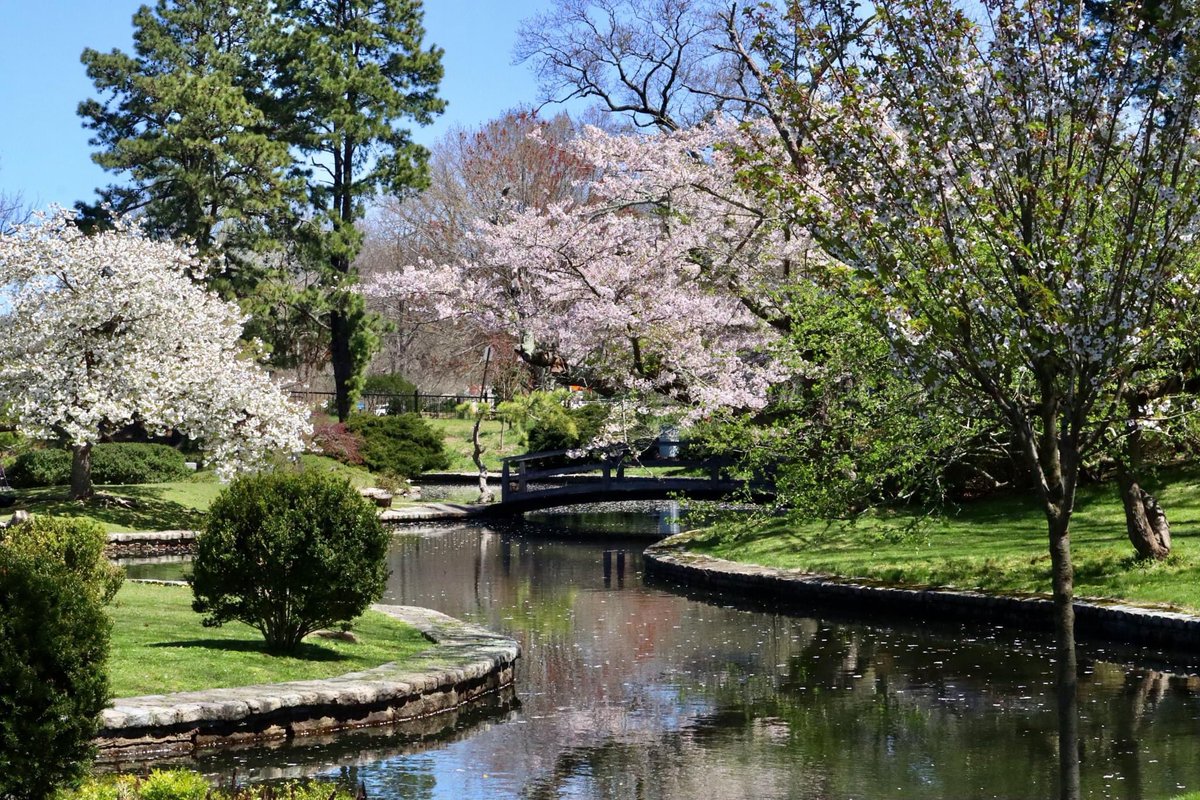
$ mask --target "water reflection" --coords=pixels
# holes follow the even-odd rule
[[[520,705],[461,729],[448,740],[426,741],[420,748],[365,749],[351,739],[334,739],[322,756],[325,773],[365,782],[372,798],[1042,798],[1056,795],[1058,765],[1052,637],[997,627],[852,621],[828,611],[797,613],[743,607],[644,581],[640,554],[646,539],[597,529],[602,520],[565,521],[571,537],[557,541],[544,535],[554,519],[542,516],[536,536],[476,528],[398,537],[392,552],[388,602],[421,604],[507,632],[524,646],[517,689]],[[1140,650],[1081,645],[1079,688],[1083,797],[1160,798],[1199,785],[1200,684],[1193,666]],[[304,763],[303,752],[282,749],[277,759]],[[643,516],[637,525],[653,533],[661,519]],[[211,758],[212,768],[244,758],[235,754]],[[616,553],[624,552],[624,576],[617,576]],[[346,761],[332,768],[340,747]]]

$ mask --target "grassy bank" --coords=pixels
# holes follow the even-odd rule
[[[203,628],[200,616],[191,610],[192,591],[185,587],[126,583],[110,609],[114,622],[109,669],[112,694],[119,697],[331,677],[410,658],[431,645],[418,630],[380,613],[369,611],[355,623],[353,631],[359,642],[309,637],[295,656],[268,655],[260,633],[242,623],[230,623],[218,628]]]
[[[793,517],[724,526],[697,533],[690,548],[722,558],[841,576],[874,579],[892,583],[946,586],[1001,592],[1048,592],[1051,586],[1046,523],[1034,497],[1008,497],[974,503],[914,527],[915,517],[902,513],[876,513],[854,522],[809,520]],[[1117,599],[1200,611],[1200,473],[1175,474],[1156,489],[1173,527],[1173,555],[1163,563],[1137,562],[1126,536],[1123,509],[1113,486],[1091,486],[1081,489],[1071,527],[1077,596]]]
[[[425,418],[428,424],[443,435],[446,449],[451,461],[448,471],[457,472],[473,472],[477,470],[472,459],[473,447],[472,436],[474,421],[469,419],[445,418]],[[488,469],[498,471],[501,467],[501,458],[524,453],[523,435],[518,430],[503,430],[503,423],[497,420],[484,420],[481,424],[480,439],[484,448],[483,459]]]

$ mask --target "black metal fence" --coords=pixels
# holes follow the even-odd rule
[[[495,406],[496,398],[467,395],[444,395],[415,392],[410,394],[361,394],[356,402],[356,411],[371,414],[419,413],[437,416],[449,416],[454,414],[456,407],[465,402],[479,402]],[[315,410],[320,409],[333,413],[336,394],[332,392],[301,390],[293,390],[289,393],[293,399]]]

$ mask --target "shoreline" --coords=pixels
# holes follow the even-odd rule
[[[101,725],[95,741],[99,761],[125,761],[189,755],[203,749],[250,743],[265,743],[364,727],[400,723],[455,710],[472,701],[513,686],[520,649],[516,641],[429,609],[410,606],[376,605],[372,608],[418,628],[434,645],[403,666],[394,662],[333,678],[115,699],[101,714]]]
[[[839,609],[865,610],[913,619],[948,619],[998,622],[1026,628],[1052,630],[1053,599],[1038,595],[1011,595],[937,587],[906,587],[727,560],[688,550],[683,537],[671,537],[648,547],[643,555],[647,574],[671,579],[690,586],[753,599],[769,599],[816,606],[836,604]],[[1200,651],[1200,616],[1120,602],[1076,598],[1074,602],[1077,636],[1180,650]]]

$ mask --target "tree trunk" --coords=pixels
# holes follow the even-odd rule
[[[1073,569],[1070,551],[1069,530],[1070,513],[1069,505],[1055,513],[1047,511],[1052,567],[1054,617],[1056,637],[1056,681],[1059,730],[1060,799],[1065,800],[1079,800],[1080,792],[1077,681],[1077,660],[1074,633],[1073,582]]]
[[[71,498],[77,500],[86,499],[92,496],[93,492],[91,472],[92,444],[75,445],[72,450],[72,461],[70,483]]]
[[[494,495],[488,483],[488,470],[481,457],[484,451],[480,441],[480,428],[484,415],[483,408],[476,412],[472,435],[473,451],[472,458],[479,472],[479,497],[477,503],[489,503],[493,501]]]
[[[354,363],[351,348],[352,324],[347,314],[337,309],[330,313],[331,359],[334,374],[335,388],[335,409],[339,422],[346,422],[351,410],[350,383],[354,375]]]
[[[1170,526],[1165,513],[1154,497],[1143,489],[1131,472],[1122,467],[1118,470],[1118,484],[1125,512],[1128,537],[1140,559],[1162,560],[1170,554],[1171,546]]]
[[[1118,484],[1125,512],[1128,537],[1139,559],[1162,560],[1170,554],[1171,544],[1169,523],[1164,512],[1155,498],[1141,487],[1136,477],[1144,462],[1142,428],[1138,421],[1143,418],[1145,403],[1141,396],[1128,399],[1128,432],[1125,441],[1125,460],[1118,460]]]

